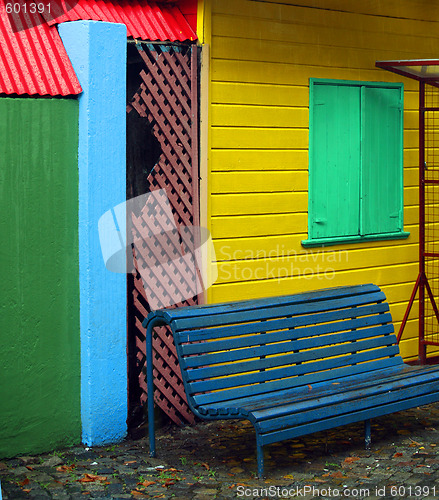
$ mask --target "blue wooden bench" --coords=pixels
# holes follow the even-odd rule
[[[248,419],[254,426],[256,433],[258,476],[264,476],[263,447],[269,444],[359,421],[365,421],[366,447],[371,445],[370,419],[402,410],[439,401],[439,366],[407,366],[400,355],[385,295],[376,285],[367,284],[271,298],[161,310],[150,313],[143,324],[147,329],[147,372],[148,394],[153,394],[152,343],[153,327],[169,324],[173,334],[189,407],[201,419]],[[153,398],[148,397],[150,455],[155,457],[154,410]]]

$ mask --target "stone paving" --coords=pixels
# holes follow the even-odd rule
[[[236,420],[204,422],[182,428],[168,426],[158,430],[157,458],[148,457],[148,439],[128,440],[116,445],[89,448],[80,446],[37,456],[23,456],[0,460],[0,477],[3,499],[107,499],[158,498],[180,500],[198,500],[239,498],[248,499],[320,498],[383,499],[412,498],[439,499],[439,405],[431,405],[377,419],[372,424],[373,447],[367,452],[363,447],[363,428],[361,424],[348,426],[273,445],[266,449],[266,479],[257,479],[254,431],[249,423]]]

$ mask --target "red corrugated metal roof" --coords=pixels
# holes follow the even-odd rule
[[[68,95],[80,93],[82,90],[58,33],[56,27],[50,27],[44,22],[32,28],[14,33],[6,13],[4,0],[0,0],[0,93],[8,94],[49,95]]]
[[[179,0],[178,5],[180,10],[194,32],[195,34],[197,30],[197,20],[198,4],[198,0]]]
[[[145,40],[175,41],[196,40],[196,34],[178,7],[174,4],[163,3],[159,4],[154,1],[144,0],[78,0],[75,6],[62,16],[55,19],[46,19],[49,25],[66,21],[85,20],[93,20],[120,23],[127,25],[127,33],[129,37]]]

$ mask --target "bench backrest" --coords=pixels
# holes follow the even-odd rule
[[[253,395],[273,393],[291,388],[310,387],[314,384],[402,364],[389,310],[384,293],[376,285],[359,285],[279,297],[157,311],[149,315],[145,323],[152,318],[161,318],[172,330],[189,405],[196,411],[199,406],[214,406],[222,402]]]

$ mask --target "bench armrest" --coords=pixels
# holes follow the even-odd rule
[[[153,331],[154,327],[163,326],[166,324],[162,319],[150,314],[142,326],[146,326],[146,365],[147,387],[147,400],[148,422],[149,443],[150,451],[150,457],[156,457],[155,440],[154,406],[154,401],[153,358],[152,347]]]

